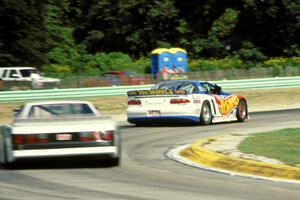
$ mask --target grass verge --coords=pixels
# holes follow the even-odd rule
[[[239,145],[238,149],[243,152],[246,153],[264,156],[270,158],[276,159],[285,163],[289,165],[300,165],[300,128],[293,128],[295,129],[288,128],[290,129],[285,129],[274,131],[268,132],[264,132],[251,135],[247,138]]]

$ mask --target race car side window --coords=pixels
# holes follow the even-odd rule
[[[94,114],[90,107],[86,104],[83,104],[81,105],[82,109],[82,114]]]
[[[19,116],[22,111],[24,107],[24,106],[23,104],[20,108],[14,109],[13,110],[13,117],[17,117],[15,118],[19,117]]]
[[[201,86],[205,93],[207,94],[211,93],[208,91],[210,91],[208,83],[202,83]]]
[[[208,93],[206,88],[205,88],[202,84],[198,86],[199,93],[203,93],[207,94]]]
[[[35,118],[46,117],[50,117],[54,115],[56,115],[58,114],[52,111],[52,110],[45,106],[39,105],[35,105],[37,106],[32,106],[28,116],[30,118]]]
[[[221,89],[222,88],[215,84],[216,85],[214,85],[210,83],[202,83],[202,87],[204,88],[206,92],[204,93],[209,94],[220,94],[221,90]]]
[[[198,92],[198,88],[196,87],[195,86],[193,83],[185,83],[183,84],[178,86],[176,89],[181,90],[183,90],[187,92],[187,94],[189,94],[193,93]]]

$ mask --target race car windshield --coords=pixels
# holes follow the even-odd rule
[[[182,90],[186,91],[187,94],[192,93],[194,92],[196,88],[194,84],[189,82],[171,82],[167,83],[164,83],[158,84],[151,89],[167,89],[178,90]]]
[[[182,84],[181,82],[162,82],[157,84],[151,89],[171,89],[175,90],[178,86]]]
[[[29,113],[29,117],[40,118],[50,117],[57,116],[68,116],[73,115],[71,116],[78,115],[95,115],[88,105],[86,104],[48,104],[44,105],[33,105]]]

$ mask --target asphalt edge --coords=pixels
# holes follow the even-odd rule
[[[300,184],[300,168],[290,166],[275,164],[266,163],[255,161],[243,159],[235,157],[229,156],[216,152],[208,150],[202,147],[203,145],[211,142],[216,140],[215,137],[211,137],[207,138],[201,139],[191,144],[180,146],[176,148],[170,150],[167,154],[168,157],[174,160],[184,164],[203,169],[216,172],[227,174],[234,176],[239,176],[252,178],[259,179],[269,180],[279,182],[296,183]]]

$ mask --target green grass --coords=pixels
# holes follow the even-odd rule
[[[291,128],[285,129],[275,131],[259,133],[251,135],[247,138],[240,144],[238,148],[241,152],[264,156],[270,158],[276,159],[290,165],[295,165],[300,164],[300,128],[296,128],[292,129]]]

